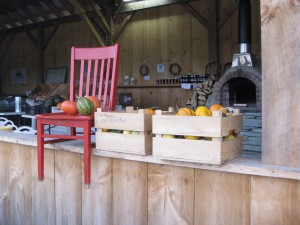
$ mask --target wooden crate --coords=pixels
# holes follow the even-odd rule
[[[182,116],[160,115],[158,111],[153,117],[153,133],[156,137],[153,137],[153,156],[159,158],[180,161],[214,164],[221,164],[238,156],[242,153],[242,138],[240,134],[243,124],[242,113],[241,115],[237,109],[232,116],[222,117],[222,112],[213,112],[213,117],[187,116]],[[163,138],[161,134],[167,134],[181,136],[182,138]],[[225,137],[234,130],[236,137],[230,140],[225,140]],[[184,136],[198,136],[202,138],[198,140],[191,140],[183,138]],[[202,137],[210,138],[212,140],[208,140]]]
[[[133,110],[133,107],[126,107],[126,111],[110,112],[101,112],[100,108],[95,114],[95,127],[97,128],[96,137],[96,147],[97,149],[113,151],[131,153],[135,154],[144,155],[151,154],[152,150],[152,115],[146,114],[146,110],[142,109],[137,110]],[[137,131],[140,133],[138,134],[127,134],[119,133],[124,130]],[[103,132],[103,129],[113,130],[113,132]]]
[[[52,85],[48,84],[39,84],[31,93],[29,96],[30,98],[41,97],[45,97],[49,96],[49,94],[59,85],[51,84]]]

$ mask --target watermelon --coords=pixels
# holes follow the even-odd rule
[[[76,100],[76,105],[78,112],[82,115],[91,115],[94,111],[94,105],[92,101],[87,98],[83,97],[79,97],[77,101]]]

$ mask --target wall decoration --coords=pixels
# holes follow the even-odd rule
[[[149,69],[147,65],[143,64],[144,65],[140,66],[140,70],[139,71],[141,76],[145,76],[148,75],[149,71]]]
[[[169,70],[169,71],[171,75],[179,75],[181,72],[181,68],[179,64],[178,63],[174,63],[170,65]]]
[[[27,72],[26,68],[16,68],[11,70],[11,83],[14,84],[26,84],[26,72]]]

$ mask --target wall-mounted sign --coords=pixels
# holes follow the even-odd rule
[[[160,73],[164,73],[165,71],[164,64],[157,64],[157,68],[156,68],[158,75]]]
[[[11,83],[14,84],[26,84],[26,69],[24,68],[16,68],[11,70]]]

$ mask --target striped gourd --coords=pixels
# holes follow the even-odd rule
[[[92,101],[87,98],[83,97],[79,97],[76,103],[77,108],[78,112],[82,115],[91,115],[94,111],[94,106]]]

